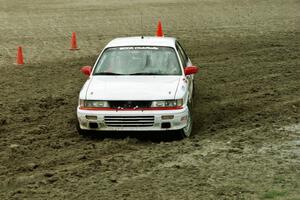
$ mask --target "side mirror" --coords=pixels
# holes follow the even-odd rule
[[[196,73],[198,72],[199,68],[195,66],[189,66],[185,68],[184,71],[185,75],[197,74]]]
[[[90,75],[92,71],[92,67],[90,66],[85,66],[81,68],[80,71],[84,74],[88,76],[90,76]]]

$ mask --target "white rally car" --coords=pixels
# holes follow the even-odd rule
[[[77,127],[79,133],[84,134],[90,131],[164,131],[170,130],[179,132],[185,137],[191,136],[192,128],[192,122],[191,111],[193,92],[193,74],[197,73],[198,68],[192,65],[190,60],[179,43],[175,38],[167,37],[129,37],[127,38],[118,38],[113,40],[104,48],[93,67],[89,66],[82,67],[81,71],[89,77],[80,91],[77,113],[78,122]]]

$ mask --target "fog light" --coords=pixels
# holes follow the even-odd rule
[[[97,116],[92,116],[86,115],[86,119],[91,120],[97,120]]]
[[[162,120],[167,120],[174,119],[174,115],[165,115],[161,116]]]

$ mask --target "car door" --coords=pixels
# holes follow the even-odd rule
[[[184,68],[188,66],[192,66],[192,64],[190,60],[187,55],[178,41],[176,41],[176,48],[178,52],[181,62]],[[186,77],[188,82],[189,98],[188,96],[189,100],[189,104],[190,103],[192,102],[193,86],[193,75],[187,75]]]

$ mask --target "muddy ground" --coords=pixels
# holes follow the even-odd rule
[[[0,191],[0,199],[231,199],[300,199],[300,26],[300,0],[192,0],[182,1],[176,0],[113,1],[96,0],[84,1],[76,0],[54,1],[38,0],[14,1],[0,0]],[[109,135],[85,138],[78,135],[75,128],[75,111],[79,91],[86,78],[78,71],[82,65],[92,65],[98,54],[107,42],[117,36],[153,35],[158,17],[162,19],[165,35],[178,37],[194,63],[202,68],[196,78],[196,89],[194,113],[194,132],[191,138],[182,140],[163,134],[158,135],[113,133]],[[26,65],[14,66],[17,45],[23,45]],[[76,31],[80,50],[75,52],[69,50],[71,31]]]

